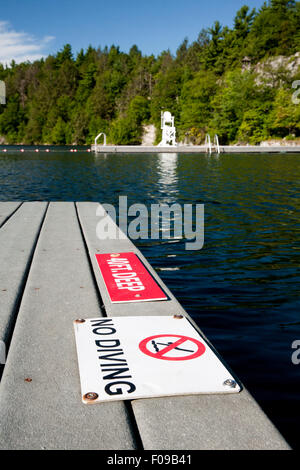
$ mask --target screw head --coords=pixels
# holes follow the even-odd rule
[[[85,321],[85,319],[77,319],[76,318],[75,323],[84,323]]]
[[[226,386],[230,387],[231,388],[235,388],[237,385],[236,381],[235,381],[231,379],[228,379],[224,381],[223,385]]]
[[[176,319],[183,319],[184,318],[183,315],[179,314],[177,314],[173,315],[173,318]]]
[[[118,257],[121,255],[119,254],[118,254],[114,253],[116,254],[112,254],[109,256],[114,257]]]
[[[88,393],[83,396],[84,400],[89,401],[93,401],[97,399],[98,398],[98,394],[93,392],[90,392]]]

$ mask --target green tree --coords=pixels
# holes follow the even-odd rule
[[[57,144],[62,145],[66,144],[66,124],[61,117],[59,117],[52,131],[51,137],[54,144]]]
[[[231,28],[216,21],[211,27],[200,31],[197,39],[189,43],[187,37],[182,41],[174,57],[168,49],[157,56],[144,56],[135,44],[128,53],[122,52],[118,46],[81,49],[74,58],[70,44],[66,44],[57,54],[29,63],[16,64],[13,60],[9,66],[0,65],[0,79],[5,81],[7,89],[7,105],[0,107],[0,135],[11,143],[74,143],[83,144],[92,142],[96,134],[101,131],[106,132],[113,143],[141,143],[143,124],[152,122],[160,133],[160,115],[162,110],[168,110],[174,115],[179,139],[189,138],[194,143],[202,142],[206,132],[217,132],[220,136],[222,143],[239,141],[256,143],[271,136],[299,135],[299,107],[293,105],[289,99],[292,81],[300,77],[300,71],[291,76],[290,67],[275,71],[273,57],[280,55],[291,56],[300,50],[300,1],[290,0],[269,0],[257,11],[244,6],[237,11]],[[242,72],[242,60],[249,55],[251,62],[250,70]],[[255,74],[255,70],[260,70],[259,76]],[[290,65],[295,58],[291,57]]]
[[[211,71],[201,71],[196,74],[194,78],[184,83],[180,99],[181,103],[180,126],[181,131],[180,134],[182,137],[185,135],[190,137],[193,143],[198,144],[203,141],[208,130],[209,126],[214,110],[211,103],[218,87],[217,82],[217,76]]]
[[[300,136],[300,105],[293,103],[292,98],[293,89],[286,89],[282,87],[278,89],[275,99],[274,103],[274,107],[270,116],[269,122],[270,132],[273,136],[278,137],[285,137],[289,135]]]
[[[262,140],[267,139],[268,133],[266,129],[266,125],[264,115],[260,111],[260,109],[253,108],[245,111],[242,121],[237,133],[237,140],[243,143],[249,143],[254,145],[259,144]]]

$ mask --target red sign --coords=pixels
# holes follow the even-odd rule
[[[190,360],[198,357],[204,354],[206,349],[204,344],[193,338],[181,335],[169,334],[157,335],[149,337],[143,340],[139,345],[140,350],[145,354],[157,359],[172,361],[177,361]]]
[[[167,296],[159,286],[135,253],[131,252],[127,253],[121,253],[99,254],[95,255],[112,303],[147,301],[160,300],[166,300]]]

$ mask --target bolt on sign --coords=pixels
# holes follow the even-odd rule
[[[234,378],[204,339],[200,335],[187,318],[180,315],[172,316],[152,316],[100,318],[81,320],[76,320],[74,324],[83,403],[94,403],[115,400],[129,400],[141,398],[197,394],[236,393],[240,391],[240,387]]]
[[[159,300],[167,300],[167,296],[154,279],[135,253],[131,252],[119,253],[97,254],[95,256],[107,290],[112,303],[135,302]]]

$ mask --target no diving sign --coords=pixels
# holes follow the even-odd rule
[[[74,322],[83,403],[94,403],[112,400],[120,400],[177,395],[212,393],[235,393],[240,391],[240,387],[231,374],[205,341],[186,318],[173,316],[166,317],[150,316],[146,317],[121,317],[78,320]]]

